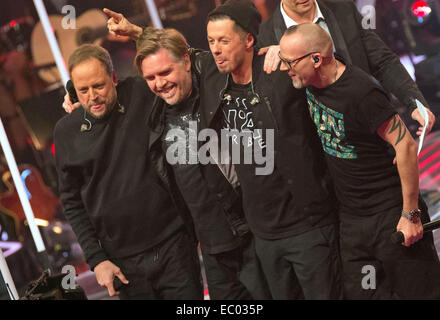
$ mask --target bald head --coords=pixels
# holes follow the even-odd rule
[[[327,32],[318,25],[311,23],[305,23],[287,29],[280,42],[280,57],[282,61],[280,68],[281,71],[287,71],[292,80],[294,88],[300,89],[311,85],[320,88],[324,87],[335,81],[335,77],[338,73],[337,66],[337,62],[334,57],[332,40]],[[341,66],[340,71],[343,71]]]
[[[306,23],[293,26],[287,29],[283,37],[287,41],[294,40],[296,46],[298,46],[305,52],[319,52],[325,57],[331,57],[333,54],[333,46],[332,41],[328,33],[318,25],[314,23]]]

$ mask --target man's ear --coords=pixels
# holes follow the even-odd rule
[[[253,47],[255,43],[254,35],[253,37],[249,32],[246,36],[245,43],[246,49],[249,49]]]
[[[191,69],[191,62],[190,57],[188,53],[186,53],[184,57],[185,69],[188,73]]]
[[[314,62],[314,66],[315,68],[319,68],[322,65],[323,59],[322,55],[319,53],[317,53],[312,55],[312,58]]]
[[[117,76],[115,71],[113,69],[112,74],[112,80],[115,86],[119,83],[118,82]]]

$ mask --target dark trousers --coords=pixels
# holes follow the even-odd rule
[[[242,243],[240,247],[230,251],[218,254],[203,254],[203,259],[205,267],[207,281],[210,298],[213,300],[249,300],[253,299],[262,300],[267,300],[271,299],[271,295],[268,286],[257,257],[255,253],[255,240],[251,234],[247,234],[242,239]]]
[[[274,240],[267,240],[256,237],[256,251],[268,281],[273,298],[278,300],[297,299],[342,299],[342,287],[340,271],[340,258],[338,253],[337,230],[336,225],[332,224],[327,226],[316,228],[307,232],[287,238]]]
[[[120,299],[143,299],[148,300],[152,299],[195,300],[203,300],[203,292],[199,261],[198,257],[196,243],[190,239],[185,229],[176,233],[155,247],[140,254],[128,258],[120,259],[115,259],[114,262],[120,268],[122,272],[129,281],[129,285],[123,286],[120,290]]]
[[[371,216],[357,216],[350,212],[340,212],[340,230],[341,252],[343,271],[344,295],[346,299],[440,299],[440,265],[433,241],[432,233],[425,234],[423,238],[408,248],[400,244],[394,244],[390,239],[391,234],[395,231],[401,215],[401,206],[396,208],[375,214]],[[429,221],[426,206],[419,206],[422,210],[422,224]]]

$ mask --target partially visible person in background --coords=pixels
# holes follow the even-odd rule
[[[364,28],[362,24],[362,18],[355,5],[354,1],[348,0],[282,0],[276,10],[268,20],[261,25],[259,37],[260,48],[278,44],[285,30],[291,26],[306,22],[319,24],[331,37],[336,54],[343,58],[346,63],[355,65],[375,77],[386,90],[396,96],[405,107],[413,119],[417,121],[420,125],[417,133],[420,135],[424,124],[424,119],[416,107],[416,98],[425,106],[429,116],[428,133],[432,129],[435,119],[434,114],[429,110],[429,106],[419,89],[401,63],[399,59],[383,42],[373,30]],[[278,53],[280,47],[275,47],[267,53],[273,59],[265,64],[265,70],[270,73],[278,68],[279,62]]]

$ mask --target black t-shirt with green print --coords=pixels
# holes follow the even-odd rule
[[[330,173],[334,182],[337,196],[344,211],[352,212],[357,215],[370,215],[398,205],[402,202],[401,184],[396,165],[392,165],[395,154],[394,149],[379,136],[376,132],[379,127],[396,113],[391,105],[388,97],[382,89],[371,77],[357,67],[347,66],[346,70],[338,80],[328,87],[320,89],[311,87],[307,90],[308,108],[322,143]]]

